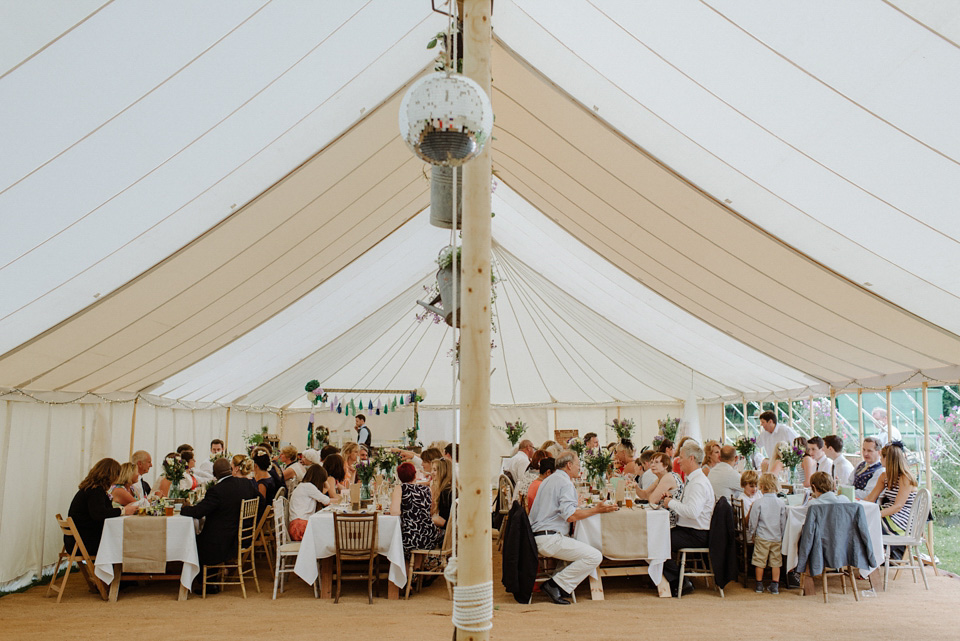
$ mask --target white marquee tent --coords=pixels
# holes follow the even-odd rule
[[[49,563],[59,547],[51,515],[66,505],[91,460],[146,448],[156,457],[183,441],[200,444],[228,430],[235,450],[242,433],[266,425],[301,445],[309,406],[302,385],[314,377],[328,388],[425,389],[424,434],[447,435],[453,393],[449,330],[413,317],[449,232],[429,226],[429,175],[397,135],[397,110],[404,88],[434,65],[425,43],[447,24],[427,0],[138,2],[39,0],[0,3],[0,410],[0,539],[0,583]],[[781,399],[840,391],[960,380],[960,161],[960,12],[952,0],[761,1],[497,0],[494,6],[494,255],[498,274],[491,397],[497,419],[525,418],[544,440],[555,426],[600,430],[611,415],[634,416],[646,441],[666,411],[678,415],[693,386],[706,436],[720,434],[722,400]],[[412,419],[408,409],[381,418],[381,434],[392,439]],[[317,419],[346,434],[348,420],[325,409]]]

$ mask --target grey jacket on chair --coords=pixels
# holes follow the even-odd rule
[[[877,566],[863,508],[858,503],[836,503],[818,504],[814,503],[809,506],[798,546],[798,571],[806,571],[813,576],[822,574],[825,568],[840,568],[848,566],[855,566],[865,572]]]

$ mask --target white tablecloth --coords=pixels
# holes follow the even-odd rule
[[[327,510],[313,514],[309,519],[294,567],[295,573],[310,585],[318,578],[317,560],[335,555],[335,540],[333,514]],[[406,571],[400,527],[400,517],[380,514],[377,519],[378,533],[378,552],[390,561],[389,580],[402,589],[406,584]]]
[[[662,575],[663,564],[671,555],[669,516],[669,510],[646,510],[647,520],[647,549],[648,555],[646,559],[649,565],[649,575],[655,584],[659,585]],[[577,522],[574,535],[574,539],[588,544],[602,552],[602,544],[601,515],[597,514]],[[597,574],[595,570],[590,576],[597,578]]]
[[[798,561],[798,546],[806,516],[808,506],[798,506],[794,507],[787,507],[787,521],[782,540],[782,549],[787,558],[787,569],[795,569]],[[864,509],[867,524],[877,564],[882,564],[884,557],[880,511],[879,506],[875,503],[856,501]],[[876,567],[869,568],[867,573],[872,572]]]
[[[189,590],[200,569],[195,535],[194,518],[178,515],[169,517],[137,517],[139,518],[166,519],[166,561],[183,561],[180,583]],[[95,563],[95,574],[108,585],[114,580],[114,564],[123,563],[123,522],[128,516],[112,517],[105,520],[102,536]]]

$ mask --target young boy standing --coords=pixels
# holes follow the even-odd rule
[[[786,522],[786,505],[777,495],[778,483],[776,477],[770,474],[763,474],[759,479],[759,488],[762,493],[762,497],[751,506],[747,536],[754,539],[754,551],[752,562],[756,569],[756,592],[761,594],[764,590],[762,580],[764,568],[771,567],[772,579],[768,589],[771,594],[779,594],[779,578],[782,559],[781,541]]]

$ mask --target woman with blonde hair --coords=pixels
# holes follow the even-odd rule
[[[885,534],[898,535],[906,535],[913,503],[916,497],[918,482],[909,469],[902,442],[894,441],[882,448],[881,452],[884,468],[876,485],[866,498],[867,501],[879,502],[881,510],[882,529]]]
[[[124,514],[133,514],[137,508],[136,503],[131,503],[122,508],[112,506],[108,490],[120,474],[121,466],[117,461],[111,458],[104,458],[97,462],[79,485],[78,491],[71,502],[67,516],[73,519],[76,529],[89,555],[96,556],[102,534],[103,524],[106,519]],[[68,550],[72,550],[75,542],[72,537],[64,536],[64,543]]]
[[[343,447],[340,453],[344,460],[346,481],[350,484],[356,483],[356,464],[360,457],[360,445],[355,442],[348,442]]]
[[[705,458],[701,469],[705,475],[709,475],[711,469],[717,465],[720,461],[721,449],[720,443],[715,440],[709,440],[705,442],[703,449],[705,453]]]
[[[109,493],[114,504],[123,507],[131,503],[137,502],[137,498],[133,495],[132,486],[139,481],[139,475],[136,464],[131,463],[124,463],[120,465],[120,470],[117,477],[112,485]]]
[[[434,472],[431,486],[433,503],[431,512],[433,523],[440,528],[445,528],[450,516],[450,512],[452,504],[452,463],[443,457],[434,462],[433,467]]]

